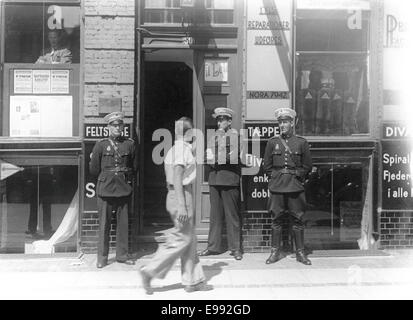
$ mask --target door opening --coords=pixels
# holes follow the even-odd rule
[[[172,223],[166,210],[165,203],[167,191],[165,183],[165,175],[163,165],[158,165],[153,162],[152,157],[152,151],[159,141],[152,141],[153,132],[158,129],[164,128],[170,131],[174,137],[174,121],[183,116],[193,118],[193,71],[185,62],[170,62],[146,61],[144,68],[145,72],[144,76],[145,82],[143,110],[143,167],[141,171],[143,174],[143,188],[141,201],[143,201],[143,234],[152,234],[157,231],[171,227]]]

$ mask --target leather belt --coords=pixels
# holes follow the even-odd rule
[[[172,184],[167,184],[167,186],[166,186],[169,191],[171,191],[175,190],[174,185]],[[186,190],[184,189],[188,190],[191,186],[190,183],[189,185],[183,185],[183,189]]]
[[[103,171],[106,172],[131,172],[132,170],[132,169],[125,167],[117,167],[113,168],[104,168]]]
[[[281,173],[286,174],[290,174],[294,175],[296,174],[296,170],[295,169],[281,168],[283,169],[279,168],[281,169],[277,169],[280,170]]]

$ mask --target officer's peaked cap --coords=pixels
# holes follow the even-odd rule
[[[219,107],[214,109],[214,113],[212,115],[213,118],[217,118],[219,116],[227,116],[231,118],[233,117],[234,111],[232,109],[224,107]]]
[[[293,109],[289,108],[280,108],[275,111],[275,116],[276,120],[280,120],[282,119],[289,118],[293,120],[294,120],[296,116],[296,112]]]
[[[122,123],[124,118],[124,114],[125,113],[117,111],[119,112],[113,112],[109,114],[104,117],[104,121],[108,123],[109,124],[115,121],[122,121]]]

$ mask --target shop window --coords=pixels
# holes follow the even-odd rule
[[[2,165],[7,164],[7,168],[16,172],[0,181],[0,200],[1,204],[0,253],[37,253],[37,240],[50,240],[54,245],[54,252],[76,252],[77,230],[73,228],[78,224],[74,223],[78,217],[77,195],[78,183],[78,167],[73,165],[31,165],[19,166],[0,160]],[[65,224],[61,223],[65,218]],[[75,219],[72,223],[68,222]]]
[[[66,4],[63,2],[51,3],[53,2],[44,2],[40,3],[20,4],[5,3],[5,63],[29,63],[50,64],[73,63],[79,63],[80,57],[80,9],[79,5]]]
[[[180,7],[180,0],[145,0],[145,23],[181,23],[183,16]]]
[[[234,0],[205,0],[205,6],[208,12],[208,18],[211,24],[234,24],[234,13],[233,15],[234,7]]]
[[[181,0],[146,0],[145,4],[144,23],[175,23],[206,24],[234,24],[234,0],[202,0],[194,1],[194,6],[181,6]]]
[[[323,164],[319,164],[315,163],[317,171],[311,173],[306,183],[306,196],[308,208],[304,217],[306,240],[312,249],[358,249],[358,244],[357,240],[361,238],[361,228],[363,212],[363,208],[366,194],[368,169],[361,164],[339,164],[335,163]]]
[[[302,135],[327,136],[348,136],[369,133],[369,97],[368,74],[369,57],[368,53],[369,37],[369,12],[353,10],[297,10],[297,17],[296,90],[295,104],[299,119],[297,126],[297,132]]]

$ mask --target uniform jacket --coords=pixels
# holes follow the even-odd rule
[[[136,149],[134,140],[121,137],[118,139],[112,140],[118,149],[118,153],[110,142],[110,138],[106,138],[101,140],[96,143],[93,149],[89,166],[89,170],[92,175],[98,177],[97,186],[96,190],[99,197],[119,197],[131,195],[132,190],[132,184],[134,175],[137,169],[137,160]]]
[[[311,170],[312,164],[311,156],[308,143],[306,139],[302,137],[294,135],[290,135],[289,137],[284,137],[284,140],[290,149],[292,154],[287,151],[283,145],[279,136],[271,138],[267,143],[265,151],[263,168],[265,173],[270,177],[269,184],[269,188],[271,192],[280,193],[300,192],[304,190],[303,182],[307,173]]]
[[[226,186],[239,186],[240,184],[241,169],[240,152],[240,140],[237,130],[231,129],[224,133],[217,129],[216,133],[208,143],[207,145],[209,149],[213,150],[214,159],[213,163],[208,163],[210,170],[208,180],[209,185]]]

